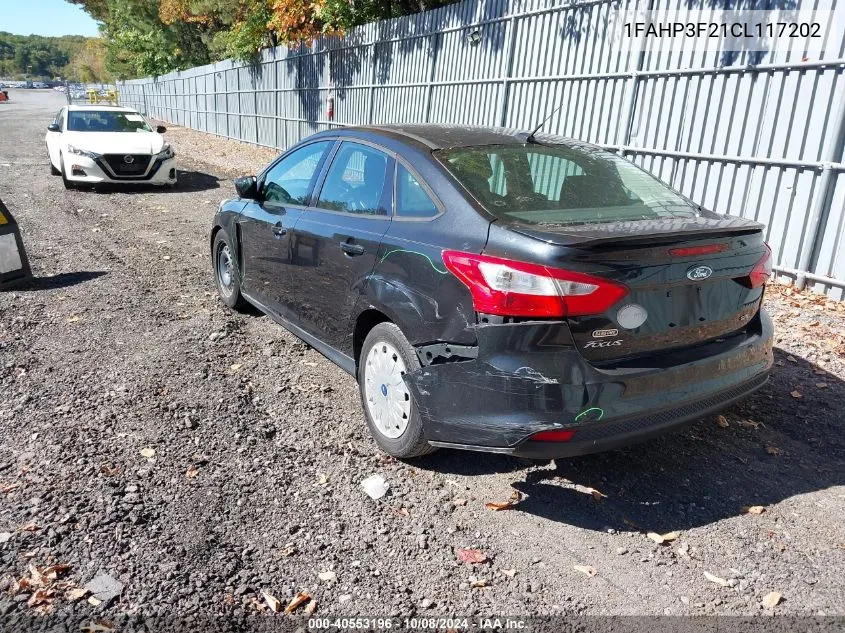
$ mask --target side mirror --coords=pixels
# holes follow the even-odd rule
[[[160,134],[164,134],[167,130],[168,129],[164,126],[159,125],[159,126],[156,127],[156,132]]]
[[[51,132],[59,132],[61,131],[60,126],[56,123],[52,123],[46,128]]]
[[[240,198],[247,199],[257,200],[259,196],[256,179],[253,175],[239,178],[233,180],[237,194]]]

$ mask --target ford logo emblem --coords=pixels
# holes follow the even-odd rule
[[[691,268],[687,271],[686,275],[690,280],[695,281],[700,281],[708,278],[712,275],[713,271],[710,267],[705,265],[697,266]]]
[[[134,163],[134,159],[135,160],[133,155],[126,155],[122,158],[125,164],[130,164]]]

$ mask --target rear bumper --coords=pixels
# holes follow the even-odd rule
[[[689,350],[609,368],[598,367],[584,361],[568,337],[568,330],[555,323],[527,323],[480,327],[477,359],[427,366],[405,378],[420,409],[428,440],[434,445],[511,454],[524,457],[545,458],[574,456],[614,449],[653,437],[728,407],[765,384],[772,365],[772,322],[762,310],[745,333]],[[529,438],[538,431],[573,429],[575,434],[568,442],[536,442]]]

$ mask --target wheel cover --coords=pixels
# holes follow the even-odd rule
[[[411,413],[411,397],[403,379],[407,369],[402,357],[396,348],[388,342],[380,341],[371,348],[367,355],[364,371],[364,386],[366,406],[377,431],[388,438],[395,439],[401,436],[406,430]]]
[[[217,260],[217,273],[219,285],[222,291],[227,297],[231,295],[234,289],[233,285],[234,275],[233,260],[228,245],[224,244],[219,248]]]

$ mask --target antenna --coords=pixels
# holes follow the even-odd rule
[[[563,107],[564,103],[562,103],[557,107],[543,119],[537,127],[532,130],[530,134],[526,138],[526,143],[534,143],[535,141],[534,135],[546,124],[551,117],[555,114]]]

